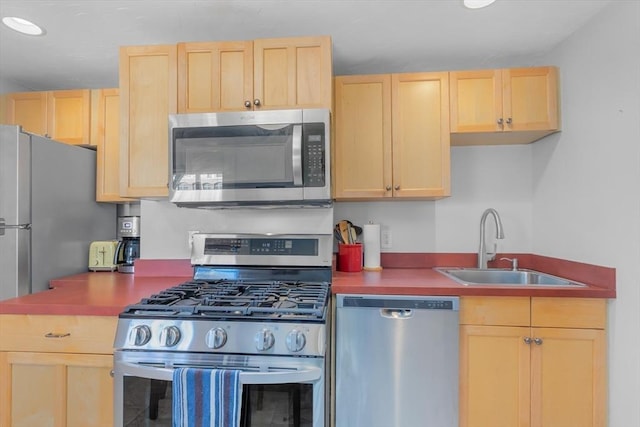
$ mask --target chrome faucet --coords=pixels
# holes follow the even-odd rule
[[[487,252],[485,240],[485,232],[486,220],[489,214],[493,215],[496,225],[496,239],[504,239],[503,229],[500,217],[497,211],[493,207],[485,210],[481,217],[480,226],[480,241],[478,255],[478,268],[483,269],[487,269],[487,261],[491,261],[494,260],[497,250],[497,243],[494,243],[494,252]]]

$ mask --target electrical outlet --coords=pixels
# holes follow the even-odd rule
[[[392,247],[392,235],[391,231],[390,226],[386,225],[382,225],[381,228],[381,249],[391,249]]]

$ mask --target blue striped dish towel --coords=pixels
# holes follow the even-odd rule
[[[175,368],[173,374],[173,427],[239,427],[241,414],[242,386],[240,382],[240,370],[225,370],[190,368]]]

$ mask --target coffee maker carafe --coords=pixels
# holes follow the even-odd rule
[[[140,257],[140,217],[136,216],[124,216],[118,218],[118,224],[117,237],[119,241],[115,253],[114,265],[116,263],[118,272],[125,273],[134,273],[134,260]]]

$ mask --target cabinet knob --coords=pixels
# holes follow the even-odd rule
[[[261,101],[260,100],[256,98],[253,102],[255,106],[259,106],[261,105]]]
[[[393,188],[397,191],[400,190],[400,186],[398,185],[397,185]]]
[[[536,345],[541,345],[543,342],[544,341],[540,338],[536,338],[533,340]]]
[[[524,337],[523,341],[524,341],[525,344],[530,345],[532,341],[533,340],[529,337]]]
[[[390,186],[386,186],[385,189],[387,191],[391,191],[392,187]]]
[[[252,104],[251,105],[251,101],[247,100],[244,102],[244,106],[247,108],[251,108]]]
[[[497,121],[498,126],[499,125],[503,125],[503,118],[499,118]]]
[[[510,116],[508,119],[507,117],[506,124],[510,125],[511,123],[512,125],[512,119]]]

